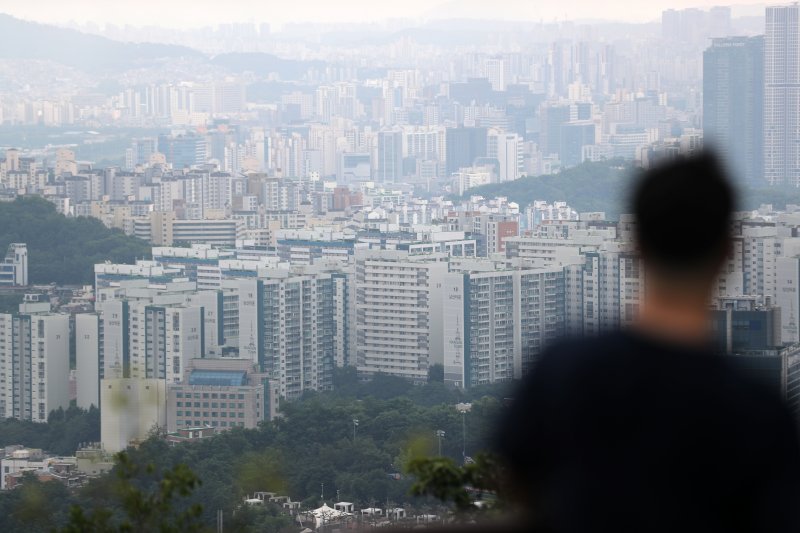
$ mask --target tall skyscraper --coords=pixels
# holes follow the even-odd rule
[[[402,132],[398,131],[385,131],[378,134],[378,159],[377,180],[384,183],[393,183],[401,181],[403,176],[403,171],[402,167],[403,159],[403,151]]]
[[[488,136],[487,153],[487,157],[497,160],[498,164],[497,175],[498,181],[502,182],[515,180],[522,176],[524,169],[524,162],[522,140],[516,133],[507,133],[495,130],[491,130]]]
[[[769,184],[789,184],[800,187],[800,70],[797,66],[800,62],[800,47],[797,42],[800,37],[800,5],[795,4],[787,6],[775,6],[766,8],[765,67],[764,131],[764,175]]]
[[[448,176],[456,172],[461,168],[473,166],[475,159],[487,156],[487,129],[480,127],[463,127],[461,128],[447,128],[446,133],[446,170]]]
[[[177,169],[203,164],[206,160],[207,148],[206,138],[191,134],[172,136],[163,134],[158,137],[158,151],[165,155],[167,162]]]
[[[764,36],[751,37],[713,38],[712,45],[704,53],[703,101],[704,119],[704,141],[716,149],[725,162],[730,172],[741,182],[753,184],[764,179]]]

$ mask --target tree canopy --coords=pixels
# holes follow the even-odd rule
[[[84,217],[68,218],[58,213],[50,202],[37,197],[21,197],[12,202],[0,202],[0,254],[4,254],[8,245],[13,242],[27,243],[29,257],[29,281],[33,284],[55,283],[60,284],[88,284],[94,281],[94,265],[107,260],[122,263],[133,263],[135,259],[149,257],[151,250],[149,243],[134,237],[125,235],[122,231],[105,227],[98,219]]]
[[[257,491],[277,492],[300,502],[305,510],[338,500],[354,502],[358,507],[402,506],[415,513],[436,512],[442,504],[422,489],[417,497],[410,492],[414,479],[405,472],[414,458],[438,455],[437,430],[443,430],[442,456],[459,465],[468,457],[490,449],[496,421],[501,418],[508,384],[463,391],[447,388],[442,382],[413,386],[398,377],[378,376],[367,382],[360,382],[352,369],[338,369],[335,391],[306,394],[302,399],[282,405],[282,417],[251,430],[235,428],[207,439],[172,447],[155,435],[127,454],[134,465],[152,465],[151,470],[139,469],[129,475],[133,484],[147,494],[156,494],[160,480],[154,473],[173,472],[182,464],[201,480],[187,497],[173,501],[174,512],[180,515],[202,504],[201,522],[208,525],[214,524],[217,510],[223,510],[227,531],[282,531],[291,525],[277,509],[268,508],[233,514],[247,495]],[[91,481],[74,495],[83,507],[82,519],[105,516],[101,510],[110,510],[115,517],[124,512],[115,494],[116,472]],[[8,434],[0,427],[3,441],[34,446],[39,442],[22,434]],[[63,414],[55,413],[47,425],[37,425],[41,433],[53,435]],[[51,502],[58,517],[68,517],[71,499]],[[459,402],[471,402],[471,410],[464,415],[454,408]],[[11,523],[0,514],[0,531],[7,530]],[[0,494],[0,509],[8,496]],[[37,446],[55,449],[53,444]]]
[[[82,443],[96,442],[100,440],[100,411],[93,406],[88,412],[72,405],[66,410],[60,409],[52,411],[49,416],[46,424],[25,421],[9,418],[0,420],[0,448],[11,445],[21,445],[31,448],[39,448],[56,455],[73,455]]]

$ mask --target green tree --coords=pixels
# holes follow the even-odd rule
[[[445,504],[452,504],[459,520],[475,520],[479,518],[493,518],[506,507],[506,498],[507,492],[504,482],[504,469],[496,457],[488,454],[478,454],[474,461],[461,466],[457,465],[452,459],[444,457],[417,457],[410,460],[407,466],[408,473],[415,477],[415,481],[411,488],[411,493],[417,496],[431,496]],[[478,507],[474,501],[483,501],[490,504]]]
[[[116,455],[117,464],[115,468],[118,481],[113,485],[114,495],[123,516],[118,520],[111,508],[102,507],[88,512],[76,505],[70,509],[69,523],[61,529],[62,533],[71,533],[152,532],[167,533],[198,532],[205,530],[199,519],[202,513],[202,504],[193,504],[187,510],[176,512],[173,507],[176,497],[189,497],[201,481],[185,464],[178,464],[174,468],[163,473],[154,490],[143,490],[133,481],[143,474],[152,475],[156,472],[153,464],[141,465],[133,462],[125,451]]]

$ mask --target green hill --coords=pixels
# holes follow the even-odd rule
[[[519,204],[522,209],[535,200],[556,201],[565,201],[578,212],[604,211],[610,219],[617,218],[619,214],[626,211],[626,203],[637,174],[636,169],[629,163],[619,160],[599,162],[588,162],[563,171],[559,174],[520,178],[514,181],[485,185],[471,189],[463,196],[479,195],[489,198],[504,196]],[[788,204],[800,204],[800,189],[792,187],[765,187],[760,188],[746,187],[739,190],[739,202],[741,210],[753,210],[764,204],[771,204],[782,210]]]
[[[567,201],[571,207],[580,212],[597,211],[605,211],[611,218],[619,214],[624,203],[633,175],[631,166],[621,160],[604,162],[587,163],[565,170],[559,174],[520,178],[514,181],[486,185],[474,188],[468,191],[465,196],[478,195],[490,198],[500,196],[504,196],[517,203],[523,208],[535,200],[558,201]]]
[[[136,258],[149,257],[151,250],[148,243],[135,237],[128,236],[119,230],[108,229],[97,219],[83,217],[68,218],[56,212],[55,207],[47,200],[35,198],[19,198],[12,202],[0,202],[0,254],[4,254],[9,243],[18,242],[27,243],[29,255],[29,282],[35,284],[55,282],[59,284],[88,284],[93,282],[93,265],[108,260],[113,262],[132,263]]]

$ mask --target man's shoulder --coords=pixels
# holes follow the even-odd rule
[[[734,403],[733,398],[745,398],[752,407],[751,411],[764,407],[774,407],[782,402],[779,395],[759,377],[764,373],[748,367],[747,362],[737,360],[735,356],[728,356],[716,353],[710,349],[692,348],[667,341],[660,341],[634,331],[619,330],[602,334],[593,337],[565,338],[554,343],[542,353],[530,377],[540,382],[555,382],[568,386],[578,381],[601,381],[598,386],[608,387],[620,382],[630,383],[640,379],[647,379],[651,386],[658,387],[660,383],[671,389],[682,388],[687,392],[694,390],[706,397],[718,395]]]
[[[637,339],[632,335],[623,331],[614,331],[590,337],[586,336],[580,337],[565,337],[555,342],[543,351],[537,362],[537,367],[561,367],[568,368],[603,363],[626,356],[637,349]]]

